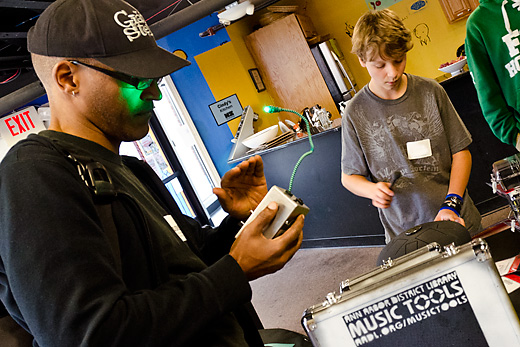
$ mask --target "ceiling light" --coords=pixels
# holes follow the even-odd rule
[[[254,5],[249,2],[251,1],[247,0],[246,1],[239,3],[236,1],[230,5],[226,6],[225,11],[218,14],[219,21],[221,24],[228,25],[233,21],[237,20],[243,17],[247,14],[248,15],[252,15],[254,12]]]

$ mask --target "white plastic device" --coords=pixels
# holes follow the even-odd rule
[[[268,204],[274,201],[278,204],[278,210],[276,215],[272,221],[263,231],[264,236],[269,239],[274,238],[284,233],[293,223],[300,214],[306,215],[309,211],[309,209],[300,198],[298,198],[288,191],[277,186],[272,186],[272,187],[257,207],[244,224],[235,237],[238,237],[244,228],[246,226],[258,216],[258,214],[266,208]]]

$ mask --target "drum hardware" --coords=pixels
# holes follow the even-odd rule
[[[513,232],[519,229],[517,222],[520,221],[520,205],[519,201],[520,195],[520,189],[516,188],[513,193],[509,193],[508,195],[509,199],[509,204],[515,218],[511,218],[511,225],[510,227]]]
[[[495,162],[493,166],[491,177],[491,186],[493,190],[493,193],[505,197],[508,201],[513,216],[509,217],[510,221],[510,228],[513,233],[520,228],[520,152],[514,155]]]

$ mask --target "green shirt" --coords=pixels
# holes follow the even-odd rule
[[[485,118],[494,134],[504,143],[515,145],[517,135],[520,130],[519,118],[520,100],[520,44],[519,40],[520,18],[519,7],[513,7],[513,1],[482,0],[479,6],[467,20],[467,32],[465,47],[469,66],[477,92],[480,105]]]

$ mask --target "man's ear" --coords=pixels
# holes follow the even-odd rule
[[[366,64],[359,56],[358,58],[360,63],[362,67],[366,68]]]
[[[69,94],[73,94],[73,92],[78,92],[79,82],[79,76],[77,73],[78,69],[76,65],[68,61],[63,60],[59,62],[54,66],[53,71],[53,76],[59,89],[63,92]]]

